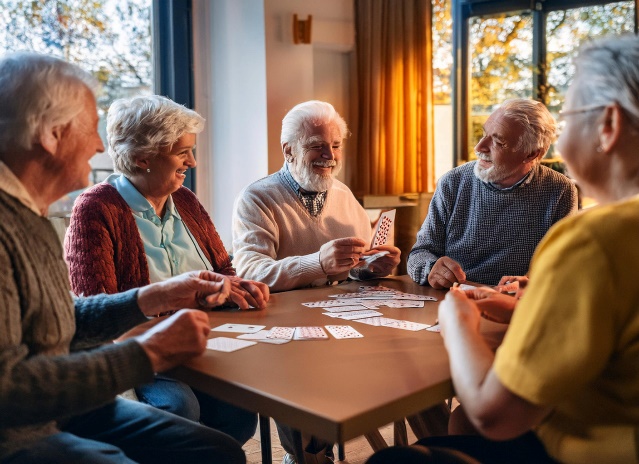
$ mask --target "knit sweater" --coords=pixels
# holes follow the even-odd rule
[[[338,238],[358,237],[369,243],[371,239],[370,221],[366,213],[348,188],[338,180],[334,180],[321,213],[315,217],[311,215],[284,178],[284,168],[280,171],[253,183],[241,191],[234,205],[233,224],[233,237],[234,263],[239,275],[243,278],[265,282],[274,292],[314,285],[325,284],[328,280],[319,262],[319,249],[325,243]],[[330,280],[342,280],[347,278],[348,272],[337,276],[330,276]]]
[[[70,223],[65,240],[65,257],[69,267],[72,289],[77,294],[92,295],[100,293],[115,293],[150,284],[149,270],[143,243],[131,209],[124,199],[112,185],[104,182],[91,188],[78,197],[74,205]],[[209,216],[195,195],[184,186],[172,194],[174,204],[186,226],[199,245],[202,251],[216,272],[227,275],[235,275],[229,256]]]
[[[426,218],[417,236],[417,240],[409,255],[407,263],[408,272],[415,282],[424,285],[428,283],[428,275],[435,262],[442,256],[448,256],[459,263],[466,274],[467,280],[495,286],[503,275],[525,275],[536,246],[552,225],[577,210],[577,190],[567,177],[541,165],[535,166],[527,179],[512,189],[500,190],[478,179],[473,172],[475,162],[470,162],[449,171],[439,181]]]
[[[115,338],[146,319],[137,306],[137,291],[133,290],[124,294],[73,300],[70,293],[68,275],[57,234],[47,219],[39,216],[4,191],[0,191],[0,304],[0,460],[10,452],[26,447],[33,441],[57,432],[55,421],[96,408],[113,400],[116,394],[153,379],[152,366],[142,347],[134,341],[105,345],[92,350],[70,353],[71,349],[92,348]]]

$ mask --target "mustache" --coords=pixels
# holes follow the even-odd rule
[[[312,163],[313,166],[329,167],[333,167],[337,165],[337,162],[334,160],[317,160]]]

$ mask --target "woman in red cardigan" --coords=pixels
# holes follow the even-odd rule
[[[77,294],[115,293],[161,281],[186,271],[208,269],[230,276],[233,289],[228,302],[244,309],[251,307],[264,308],[269,297],[268,287],[262,283],[244,280],[236,276],[228,254],[209,216],[194,194],[183,186],[186,171],[196,165],[193,153],[196,136],[203,128],[204,120],[199,114],[161,96],[146,96],[114,101],[110,108],[107,119],[108,150],[117,172],[82,194],[75,203],[65,242],[65,250],[73,291]],[[141,401],[223,431],[244,443],[254,434],[257,422],[256,415],[222,402],[171,379],[157,375],[154,383],[135,389]]]

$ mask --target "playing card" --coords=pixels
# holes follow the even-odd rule
[[[361,310],[361,311],[335,312],[328,312],[323,314],[331,317],[343,319],[348,320],[360,319],[369,317],[380,316],[383,314],[379,312],[372,310]]]
[[[227,323],[211,329],[213,331],[229,332],[242,333],[254,333],[260,331],[266,327],[261,325],[257,325],[239,324]]]
[[[267,336],[268,339],[284,339],[288,340],[292,339],[295,331],[295,327],[273,327]]]
[[[392,289],[384,286],[379,285],[377,286],[373,286],[361,285],[358,290],[360,292],[379,291],[383,291],[396,292]]]
[[[303,303],[301,304],[309,308],[318,307],[326,308],[330,307],[341,306],[351,305],[354,303],[351,301],[344,301],[342,298],[337,300],[330,300],[311,302]]]
[[[433,297],[429,296],[415,294],[403,293],[398,292],[394,295],[393,299],[398,300],[407,300],[430,301],[437,301],[437,299]]]
[[[389,252],[387,251],[383,251],[370,255],[361,256],[359,261],[363,261],[366,262],[368,266],[369,265],[373,262],[379,258],[380,258],[389,254]]]
[[[337,339],[358,338],[362,338],[363,335],[350,326],[346,325],[327,325],[326,328],[333,337]]]
[[[408,300],[380,300],[373,303],[378,306],[387,306],[391,308],[419,308],[424,307],[424,301]]]
[[[391,326],[395,328],[412,331],[417,331],[426,329],[430,327],[429,325],[425,324],[417,323],[409,321],[403,321],[401,320]]]
[[[322,327],[295,327],[295,333],[293,339],[296,340],[321,340],[328,339],[328,336]]]
[[[371,317],[373,318],[357,319],[353,321],[358,322],[364,323],[370,325],[387,327],[400,329],[414,331],[422,330],[428,328],[429,326],[425,324],[416,323],[408,321],[398,320],[389,318],[381,317]]]
[[[231,352],[257,344],[253,341],[239,340],[234,338],[220,337],[215,337],[217,338],[212,338],[207,341],[207,349],[218,351],[227,352]]]
[[[371,309],[366,306],[357,304],[359,305],[340,306],[324,308],[322,308],[323,311],[331,313],[334,312],[339,312],[354,311]]]
[[[274,338],[270,339],[268,338],[269,330],[259,330],[261,331],[251,334],[246,334],[240,335],[235,338],[249,340],[254,340],[258,342],[264,343],[275,344],[282,344],[290,342],[290,339],[280,339]]]
[[[425,329],[428,331],[435,332],[441,332],[441,328],[440,328],[439,324],[436,324],[431,326]]]
[[[468,284],[459,284],[458,288],[461,290],[471,290],[477,288],[476,286]]]
[[[377,326],[383,326],[382,321],[388,318],[380,317],[369,317],[371,318],[358,319],[354,321],[370,325]],[[392,319],[387,319],[390,320]]]
[[[389,234],[395,218],[396,211],[394,208],[393,210],[387,211],[381,214],[377,224],[376,230],[370,248],[373,249],[381,245],[385,245],[387,242]]]

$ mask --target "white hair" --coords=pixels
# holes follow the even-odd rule
[[[162,147],[171,146],[177,142],[179,138],[186,134],[197,134],[203,130],[205,120],[196,112],[165,97],[154,95],[150,96],[140,96],[129,99],[118,99],[111,104],[107,117],[107,128],[108,152],[114,162],[115,171],[134,176],[141,169],[136,165],[136,161],[142,159],[150,159],[157,156]]]
[[[621,36],[609,37],[585,43],[580,49],[574,61],[576,68],[573,84],[575,95],[579,99],[579,103],[590,106],[607,105],[616,102],[622,107],[634,126],[639,128],[639,37],[632,34]]]
[[[506,100],[499,108],[503,115],[511,121],[517,122],[524,130],[516,149],[528,154],[535,152],[540,151],[541,155],[536,159],[539,160],[545,155],[551,144],[556,140],[557,126],[556,121],[547,108],[543,103],[530,99],[519,98]]]
[[[42,134],[54,127],[67,124],[82,111],[82,102],[88,89],[93,95],[99,84],[91,75],[77,66],[57,58],[30,52],[19,52],[5,55],[0,61],[0,155],[4,155],[17,148],[30,150],[34,143],[38,143]]]
[[[302,143],[311,127],[334,123],[339,129],[341,138],[344,139],[348,136],[348,129],[345,121],[330,103],[315,100],[299,103],[288,112],[282,121],[281,140],[281,144],[285,143],[292,145]]]

